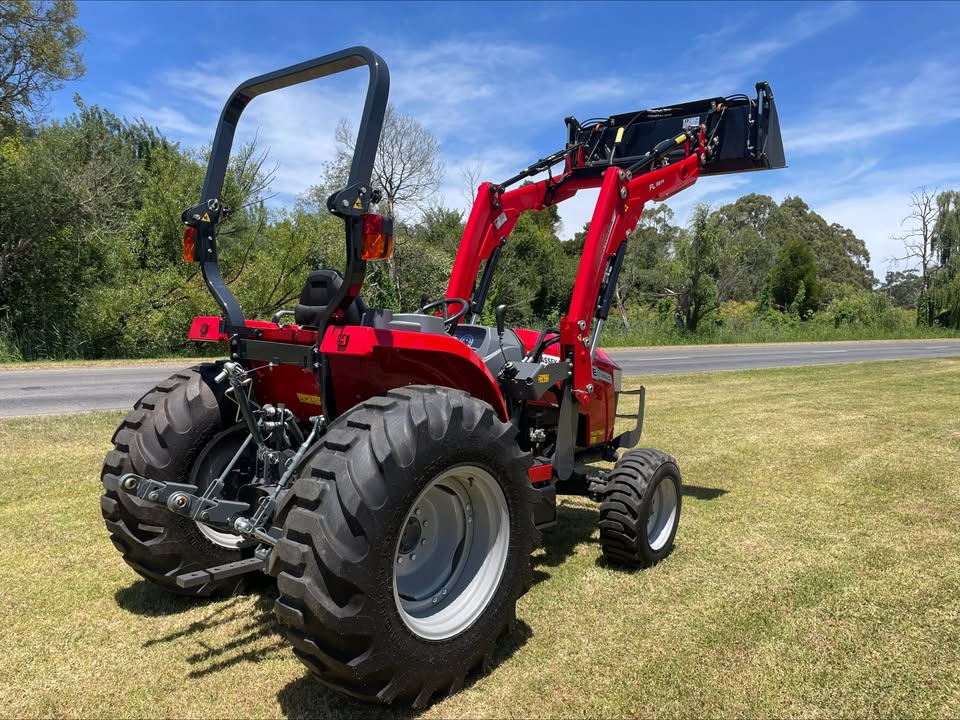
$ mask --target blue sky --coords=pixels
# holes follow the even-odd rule
[[[86,77],[65,87],[49,104],[52,117],[71,113],[73,93],[127,117],[141,117],[184,145],[209,145],[222,104],[236,84],[251,76],[355,44],[372,46],[391,66],[391,99],[400,111],[414,115],[440,139],[446,173],[440,196],[447,206],[467,207],[464,171],[481,170],[482,179],[502,180],[534,160],[563,147],[565,116],[593,117],[738,92],[751,92],[756,80],[769,80],[776,95],[789,167],[780,171],[705,178],[668,202],[682,222],[696,201],[721,204],[749,192],[800,196],[829,221],[849,226],[868,243],[875,272],[880,278],[903,249],[889,236],[898,233],[912,191],[919,187],[960,189],[960,48],[956,42],[960,13],[959,3],[564,3],[295,3],[81,2],[78,21],[88,35],[82,49],[88,69]],[[332,158],[334,129],[339,117],[358,118],[366,74],[359,70],[255,99],[243,116],[240,137],[257,136],[279,167],[274,188],[287,201],[319,179],[322,161]],[[559,205],[567,238],[591,216],[594,194]]]

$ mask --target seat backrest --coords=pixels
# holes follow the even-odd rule
[[[305,327],[319,328],[328,305],[334,300],[343,282],[342,276],[337,270],[322,268],[309,273],[301,292],[300,299],[294,310],[295,320],[298,325]],[[353,325],[360,325],[362,316],[366,308],[358,296],[345,312],[344,324]]]

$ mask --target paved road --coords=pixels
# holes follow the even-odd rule
[[[960,340],[844,342],[776,344],[732,346],[717,345],[642,349],[610,352],[611,356],[621,365],[624,375],[646,375],[660,373],[679,373],[828,364],[836,363],[960,356]]]
[[[862,342],[753,345],[749,346],[696,346],[609,351],[622,367],[625,375],[642,375],[826,364],[832,363],[941,357],[960,357],[960,340],[931,340],[926,341]],[[123,367],[83,367],[20,371],[0,371],[0,417],[80,412],[93,410],[129,408],[152,385],[167,377],[180,366],[176,363]]]

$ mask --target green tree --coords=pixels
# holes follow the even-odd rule
[[[774,300],[782,309],[789,309],[793,304],[801,318],[805,318],[819,307],[822,292],[817,275],[817,267],[814,254],[807,242],[801,238],[794,238],[784,243],[770,276],[770,288]]]
[[[194,204],[199,196],[206,162],[204,155],[169,146],[140,167],[140,185],[135,209],[128,214],[124,225],[104,242],[104,281],[88,289],[81,305],[79,322],[99,355],[149,356],[186,348],[185,329],[194,315],[220,313],[203,284],[198,265],[182,259],[183,226],[179,217],[183,209]],[[280,213],[274,224],[260,201],[269,184],[270,173],[264,170],[264,155],[251,144],[239,148],[230,160],[221,197],[225,206],[235,209],[218,230],[218,254],[224,277],[249,317],[262,318],[281,308],[299,293],[314,250],[307,240],[311,233],[290,232],[287,213]]]
[[[457,210],[446,208],[435,204],[424,211],[419,221],[412,229],[413,236],[418,240],[429,245],[440,249],[452,256],[456,255],[464,229],[464,218],[463,213]]]
[[[10,130],[15,122],[20,122],[40,107],[46,94],[62,87],[64,82],[81,77],[85,71],[78,48],[84,34],[75,23],[76,9],[73,0],[57,0],[50,2],[35,0],[1,0],[0,5],[0,125],[0,129]]]
[[[560,225],[560,218],[556,207],[552,206],[542,211],[523,213],[504,246],[484,314],[486,321],[492,321],[494,307],[505,303],[510,309],[510,321],[517,324],[556,320],[569,301],[572,290],[573,277],[578,259],[565,252],[565,244],[560,241],[557,232]]]
[[[681,234],[676,243],[674,260],[667,267],[668,276],[671,280],[671,292],[675,300],[675,315],[678,325],[691,332],[695,332],[704,318],[719,307],[716,277],[721,247],[716,225],[710,222],[710,211],[706,204],[698,204],[694,210],[689,232]]]
[[[949,262],[950,258],[960,252],[960,191],[946,191],[938,194],[936,199],[937,205],[936,218],[932,233],[932,245],[941,266],[946,266]]]
[[[773,199],[766,195],[749,194],[730,204],[718,208],[711,216],[711,222],[716,224],[720,239],[721,249],[718,272],[718,291],[722,302],[732,301],[741,302],[756,298],[762,294],[764,284],[776,259],[782,237],[770,229],[782,222],[782,214]]]
[[[904,308],[915,308],[922,288],[922,277],[912,270],[905,271],[887,271],[884,281],[879,288],[880,292],[886,295],[894,305]]]
[[[7,332],[15,334],[26,355],[68,353],[77,354],[88,342],[76,320],[84,292],[108,280],[103,267],[110,262],[109,245],[129,220],[139,201],[141,172],[152,152],[166,143],[144,124],[128,123],[98,108],[79,105],[77,113],[63,121],[38,128],[32,137],[11,136],[0,141],[0,315]]]
[[[856,289],[870,290],[875,284],[876,280],[869,266],[870,257],[864,242],[848,229],[836,224],[829,224],[819,215],[811,210],[800,197],[788,197],[781,203],[778,214],[772,220],[771,232],[780,238],[780,247],[789,239],[801,239],[806,243],[816,259],[817,276],[821,297],[825,302]]]
[[[736,233],[748,230],[760,237],[768,237],[771,221],[776,222],[776,217],[779,209],[775,201],[769,196],[752,193],[739,198],[733,203],[719,207],[714,213],[716,221],[722,225],[727,232]]]

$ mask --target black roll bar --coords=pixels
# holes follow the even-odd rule
[[[389,87],[389,70],[384,60],[367,47],[355,46],[249,79],[235,89],[226,103],[219,120],[210,155],[199,204],[183,213],[184,221],[196,229],[196,253],[206,285],[222,310],[228,329],[244,328],[244,315],[235,297],[224,282],[217,258],[215,228],[223,209],[220,199],[238,120],[246,107],[256,96],[366,65],[369,69],[369,80],[347,187],[331,195],[327,203],[330,212],[344,219],[347,231],[347,266],[340,301],[332,304],[331,313],[349,305],[362,282],[365,272],[365,262],[360,258],[361,216],[367,211],[372,193],[370,182],[386,109]]]

